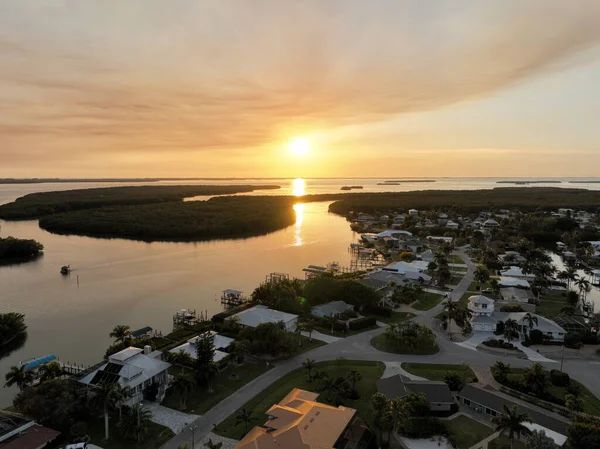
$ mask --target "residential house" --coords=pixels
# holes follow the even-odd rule
[[[570,423],[570,420],[560,415],[533,405],[529,405],[510,396],[494,389],[488,386],[483,388],[474,384],[467,385],[458,393],[457,398],[461,404],[483,414],[487,415],[491,418],[502,415],[504,410],[504,406],[511,408],[516,406],[518,413],[526,413],[532,420],[534,424],[524,424],[532,430],[544,430],[548,436],[552,438],[559,447],[563,446],[567,438],[567,430]]]
[[[393,223],[397,225],[403,224],[405,220],[405,216],[403,215],[395,215],[393,219]]]
[[[435,246],[439,245],[443,243],[450,244],[452,244],[453,240],[453,237],[433,236],[427,236],[426,238],[429,243],[433,246]]]
[[[4,411],[0,411],[0,449],[41,449],[46,447],[60,435],[59,431],[37,424],[35,421],[17,414]]]
[[[520,267],[514,266],[510,266],[510,268],[502,271],[500,271],[500,275],[505,277],[509,277],[521,279],[531,280],[535,279],[535,275],[531,274],[525,274]]]
[[[503,301],[510,303],[517,303],[526,304],[535,302],[535,297],[531,290],[527,289],[512,287],[500,288],[500,294]]]
[[[317,402],[318,394],[294,388],[288,395],[277,404],[273,405],[267,412],[267,421],[261,426],[255,426],[233,449],[330,449],[367,448],[374,436],[365,423],[356,416],[356,410],[342,406],[336,407]]]
[[[500,287],[514,287],[521,288],[530,289],[531,286],[527,280],[511,277],[501,276],[498,281]]]
[[[413,393],[423,393],[430,405],[432,411],[451,411],[454,401],[453,397],[447,384],[441,381],[419,380],[415,381],[399,374],[391,377],[380,379],[376,381],[377,391],[383,394],[390,400],[397,397],[401,398],[409,395]]]
[[[400,273],[413,272],[421,273],[425,272],[428,268],[428,262],[416,260],[410,263],[401,261],[390,264],[383,269],[387,271],[392,271]]]
[[[507,251],[503,254],[499,254],[498,258],[503,264],[507,264],[515,265],[519,266],[528,259],[524,258],[519,252],[515,251]]]
[[[492,219],[487,219],[484,223],[483,221],[482,228],[485,229],[496,229],[500,228],[500,225],[496,220]]]
[[[223,361],[229,355],[227,351],[229,347],[234,340],[233,338],[226,337],[213,331],[209,331],[205,333],[190,339],[185,343],[168,351],[171,353],[176,353],[182,350],[189,354],[193,359],[197,359],[197,343],[199,339],[204,338],[207,334],[213,337],[213,342],[215,350],[213,361],[216,363]]]
[[[155,385],[159,388],[156,399],[159,403],[164,397],[168,382],[168,370],[171,364],[163,361],[156,357],[151,357],[151,348],[147,345],[143,350],[135,347],[130,347],[109,356],[108,361],[78,380],[81,383],[87,385],[91,389],[101,383],[116,383],[122,388],[128,388],[128,394],[125,403],[130,406],[141,402],[151,386]],[[156,352],[152,355],[161,356],[161,352]]]
[[[353,310],[355,307],[342,301],[333,301],[331,302],[312,307],[311,311],[311,315],[322,318],[327,317],[337,317],[341,314],[349,310]]]
[[[294,331],[298,321],[298,315],[286,313],[276,310],[270,309],[266,306],[262,305],[258,305],[233,315],[225,319],[226,321],[235,317],[239,318],[239,324],[243,327],[256,327],[261,324],[268,323],[283,323],[284,330]]]
[[[459,224],[451,220],[448,220],[446,224],[446,228],[455,230],[459,228]]]
[[[417,216],[419,215],[419,211],[415,209],[410,209],[408,212],[409,215],[412,216]]]

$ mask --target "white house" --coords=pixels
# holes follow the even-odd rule
[[[143,350],[132,346],[110,356],[108,361],[79,380],[80,383],[93,387],[101,383],[118,383],[121,388],[129,387],[129,393],[125,402],[129,407],[140,402],[144,399],[144,391],[153,384],[158,385],[158,394],[155,401],[160,402],[164,397],[168,382],[168,370],[171,364],[150,356],[151,350],[148,345]]]
[[[495,229],[500,228],[500,224],[495,220],[493,219],[489,219],[484,222],[483,221],[482,227],[485,229]]]
[[[453,241],[453,237],[437,236],[427,236],[426,239],[432,244],[439,244],[444,243],[451,244]]]
[[[312,307],[311,311],[311,315],[322,318],[331,316],[336,317],[341,314],[349,310],[353,310],[354,308],[352,305],[348,304],[343,301],[333,301],[331,302]]]
[[[516,278],[522,279],[531,280],[535,279],[535,276],[532,274],[527,274],[523,273],[521,268],[517,266],[510,266],[510,268],[502,271],[500,273],[501,276]]]
[[[215,352],[213,360],[216,363],[224,359],[229,355],[226,351],[234,340],[231,338],[223,336],[213,331],[208,332],[192,338],[185,343],[168,351],[171,353],[176,353],[182,350],[189,354],[193,359],[197,359],[197,349],[196,344],[198,340],[208,334],[210,334],[213,338]]]
[[[498,281],[500,286],[503,287],[517,287],[529,289],[530,285],[528,281],[524,279],[522,279],[511,277],[501,276]]]
[[[470,296],[468,303],[468,308],[472,313],[473,317],[484,316],[491,316],[494,311],[494,300],[485,296],[481,295]]]
[[[298,319],[298,315],[283,312],[271,309],[263,305],[258,305],[233,315],[225,319],[227,321],[234,317],[239,317],[239,324],[244,327],[256,327],[261,324],[266,323],[283,323],[285,330],[294,331],[296,327]]]
[[[412,216],[417,216],[419,215],[419,211],[415,209],[410,209],[408,212],[409,215]]]
[[[446,224],[446,228],[453,229],[457,229],[459,228],[459,224],[451,220],[448,220]]]
[[[400,273],[412,272],[416,272],[421,273],[426,271],[428,267],[429,263],[425,261],[416,260],[410,263],[401,261],[393,263],[385,267],[385,271],[394,271]]]
[[[382,240],[387,237],[390,237],[400,239],[404,239],[412,236],[413,234],[407,231],[401,230],[389,229],[385,231],[383,231],[376,236],[377,240]]]

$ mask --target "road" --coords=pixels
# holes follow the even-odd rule
[[[214,407],[204,415],[193,422],[195,429],[195,440],[199,441],[212,430],[212,428],[233,413],[284,375],[302,366],[302,362],[307,358],[317,361],[331,361],[341,357],[351,360],[363,360],[389,362],[406,362],[452,364],[464,363],[480,366],[492,366],[501,356],[469,349],[458,345],[436,332],[437,342],[441,350],[436,355],[405,355],[385,353],[377,350],[370,345],[370,339],[386,331],[381,328],[375,330],[348,337],[287,360],[246,385]],[[586,386],[593,393],[600,398],[600,363],[572,360],[565,360],[563,370],[573,378]],[[475,266],[465,254],[459,251],[457,253],[467,262],[468,272],[450,296],[454,301],[458,300],[467,290],[472,281]],[[191,442],[191,431],[187,428],[164,445],[161,449],[177,449],[180,445]],[[430,325],[432,318],[444,309],[441,304],[413,319],[418,322]],[[512,366],[522,368],[531,366],[532,362],[514,357],[501,358]],[[541,363],[548,369],[558,369],[557,363]],[[194,449],[201,446],[197,443]]]

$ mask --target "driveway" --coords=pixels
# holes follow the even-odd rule
[[[535,362],[558,363],[558,361],[551,359],[547,358],[540,354],[536,351],[530,348],[524,346],[519,342],[513,342],[513,345],[519,349],[524,352],[528,359]]]
[[[465,348],[476,351],[477,350],[477,346],[487,339],[494,338],[493,332],[476,331],[471,338],[463,342],[457,343],[456,344]]]
[[[329,335],[325,334],[315,331],[313,331],[311,337],[314,339],[325,342],[326,343],[332,343],[341,340],[342,338]],[[304,332],[304,331],[300,333],[304,336],[309,337],[309,336],[308,332]]]

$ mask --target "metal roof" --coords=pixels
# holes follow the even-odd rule
[[[151,327],[148,326],[141,328],[130,333],[135,338],[139,337],[139,336],[147,334],[147,333],[152,331],[154,329]]]

